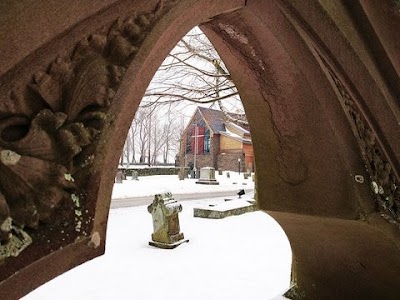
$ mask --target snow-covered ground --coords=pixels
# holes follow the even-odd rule
[[[178,180],[178,175],[170,175],[148,176],[139,177],[139,181],[127,179],[121,184],[115,184],[112,195],[113,199],[129,198],[134,197],[150,196],[159,193],[164,193],[168,191],[173,194],[205,193],[227,191],[235,191],[239,189],[254,189],[254,183],[251,177],[244,179],[243,173],[239,174],[236,172],[229,172],[231,177],[227,179],[226,172],[219,176],[217,171],[215,177],[219,184],[220,185],[210,185],[196,184],[197,179],[192,179]]]
[[[258,211],[218,220],[193,218],[193,208],[208,203],[224,203],[223,197],[218,199],[182,201],[183,211],[179,214],[181,230],[189,241],[172,250],[159,249],[148,245],[152,231],[152,219],[145,206],[116,209],[110,210],[106,254],[82,265],[60,276],[27,295],[23,300],[82,299],[150,299],[182,300],[245,299],[285,299],[281,296],[290,286],[291,251],[289,243],[282,229],[268,214]],[[144,187],[138,191],[143,195],[156,193],[154,186],[172,179],[153,178],[153,184],[145,194]],[[137,182],[126,181],[122,184],[115,184],[115,189],[124,189],[125,184],[144,182],[148,180],[144,177]],[[185,180],[186,184],[196,187],[211,188],[207,186],[193,184],[195,180]],[[169,190],[176,194],[173,183]],[[187,186],[183,191],[193,193]],[[177,186],[181,182],[174,175]],[[251,179],[246,181],[250,185]]]

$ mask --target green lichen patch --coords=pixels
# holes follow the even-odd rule
[[[73,202],[75,207],[79,208],[80,206],[80,200],[78,196],[74,194],[71,194],[71,198]]]
[[[90,155],[86,157],[80,165],[81,168],[84,168],[88,166],[93,163],[95,157],[94,155]]]
[[[83,215],[80,202],[80,197],[75,194],[71,194],[71,198],[73,202],[75,207],[74,211],[75,217],[75,231],[79,233],[81,232],[82,225]]]
[[[65,173],[64,176],[65,180],[72,182],[74,182],[74,179],[71,174],[67,173]]]
[[[293,286],[283,295],[286,297],[293,300],[305,300],[306,298],[305,292],[304,291],[300,291],[296,284]]]
[[[0,230],[3,232],[10,232],[12,228],[12,221],[11,217],[7,217],[0,226]]]
[[[3,164],[8,166],[13,165],[15,165],[20,161],[21,157],[19,154],[13,151],[9,150],[4,150],[0,152],[0,160]]]
[[[8,242],[4,243],[5,244],[0,244],[0,261],[1,261],[9,257],[16,257],[25,249],[31,244],[32,244],[32,238],[24,231],[13,226],[12,229],[12,234]]]

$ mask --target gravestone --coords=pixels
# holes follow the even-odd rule
[[[166,249],[172,249],[189,240],[184,238],[184,234],[180,232],[180,229],[178,213],[182,211],[182,206],[173,198],[171,193],[167,193],[163,194],[156,194],[153,203],[148,206],[148,211],[152,214],[153,222],[153,234],[151,235],[152,239],[149,244],[156,247]]]
[[[196,184],[218,185],[219,185],[219,183],[215,178],[215,169],[212,167],[205,167],[200,169],[200,177]]]
[[[132,174],[131,177],[132,175],[132,180],[139,180],[138,177],[138,171],[134,170],[132,170]]]
[[[122,183],[125,178],[125,177],[124,173],[120,170],[118,170],[116,174],[115,181],[115,183]]]

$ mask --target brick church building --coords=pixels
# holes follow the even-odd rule
[[[243,172],[249,170],[254,172],[254,158],[252,142],[248,125],[244,125],[240,120],[246,120],[245,115],[231,114],[225,115],[222,111],[198,106],[185,129],[181,141],[181,147],[183,154],[180,159],[180,166],[184,166],[199,169],[203,167],[213,167],[217,170],[222,170],[239,171]],[[197,147],[197,152],[194,151]]]

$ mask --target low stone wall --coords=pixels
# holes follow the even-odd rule
[[[125,168],[119,168],[124,174],[126,176],[132,176],[132,172],[135,171],[138,173],[138,176],[143,176],[164,175],[178,175],[179,171],[179,167],[162,168],[152,167],[150,168],[136,168],[138,169],[132,168],[127,169]]]

